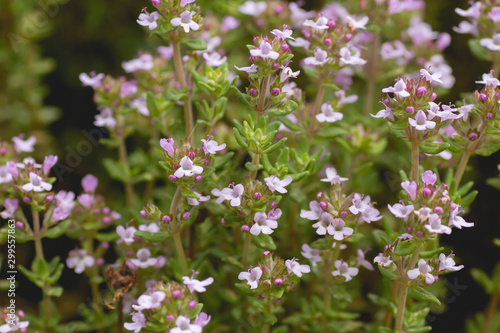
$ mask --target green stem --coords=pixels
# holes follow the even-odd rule
[[[386,327],[390,327],[391,322],[393,317],[393,313],[391,308],[387,306],[383,326]],[[395,280],[393,282],[390,298],[391,301],[395,301],[398,294],[400,283],[399,281]]]
[[[269,324],[266,324],[263,326],[262,333],[269,333],[270,328]]]
[[[457,187],[458,187],[460,183],[466,167],[468,163],[471,153],[467,148],[461,158],[461,159],[454,178]]]
[[[295,253],[299,252],[298,245],[297,235],[298,237],[297,219],[298,203],[294,201],[292,201],[291,206],[291,210],[289,220],[290,218],[290,231],[289,229],[290,240],[292,247],[292,251]]]
[[[119,140],[119,145],[118,149],[119,155],[119,160],[126,170],[130,169],[129,168],[127,153],[126,145],[123,136],[120,135]],[[124,183],[126,199],[127,206],[131,209],[134,205],[134,190],[132,184],[128,180]]]
[[[44,261],[45,261],[42,242],[42,238],[43,236],[41,230],[40,223],[40,219],[39,212],[35,210],[32,210],[33,226],[33,234],[34,238],[35,246],[36,257]],[[49,320],[51,317],[50,296],[47,296],[46,292],[47,286],[43,286],[42,289],[44,309],[45,314],[44,319],[44,326],[45,332],[50,332],[49,325]]]
[[[403,323],[405,308],[408,289],[408,283],[409,279],[407,273],[410,270],[414,268],[419,256],[419,254],[423,244],[422,242],[417,242],[417,249],[413,253],[411,257],[410,261],[406,269],[403,269],[403,274],[400,287],[399,294],[398,306],[397,310],[395,327],[394,331],[396,332],[403,333],[402,328],[403,330]]]
[[[172,43],[175,70],[178,82],[179,82],[181,90],[188,88],[183,66],[182,62],[182,58],[180,50],[180,45],[179,41],[176,35]],[[193,139],[192,135],[194,126],[194,120],[191,99],[191,95],[192,94],[188,93],[188,99],[184,103],[185,126],[186,130],[186,137],[189,137],[192,145]]]
[[[258,115],[262,114],[264,112],[266,99],[268,95],[269,91],[268,92],[269,88],[270,76],[266,76],[262,83],[262,85],[260,90],[260,94],[256,111]]]
[[[375,32],[373,37],[369,62],[368,68],[367,79],[368,84],[367,89],[366,97],[364,107],[364,115],[368,116],[373,109],[373,105],[376,83],[376,75],[378,63],[378,57],[380,41],[380,36],[379,32]]]
[[[93,302],[93,306],[95,311],[96,317],[96,322],[102,322],[103,317],[103,313],[101,305],[102,301],[99,291],[99,284],[95,282],[99,276],[97,266],[88,267],[88,271],[90,278],[91,291]],[[93,244],[93,240],[95,236],[95,232],[94,234],[86,235],[82,245],[85,250],[86,250],[88,255],[95,258],[95,254]],[[103,329],[99,329],[97,333],[103,333]]]
[[[251,236],[250,232],[246,232],[245,235],[245,237],[243,245],[243,251],[242,264],[245,269],[248,265],[249,253],[250,248]]]
[[[321,107],[325,92],[325,90],[323,86],[323,80],[321,80],[320,83],[314,105],[314,112],[311,116],[310,114],[311,119],[308,131],[309,135],[312,136],[314,135],[316,123],[316,115],[318,114]]]
[[[177,218],[177,213],[176,213],[178,205],[182,196],[180,187],[177,187],[177,189],[172,200],[170,210],[170,214],[174,220],[172,222],[174,226],[172,234],[174,241],[178,258],[184,275],[188,273],[188,268],[187,263],[182,244],[181,237],[181,233],[182,231],[180,223]]]
[[[419,171],[418,172],[419,166],[419,148],[416,142],[412,140],[411,146],[412,144],[411,159],[411,170],[412,180],[418,183],[418,179]]]
[[[123,320],[123,299],[121,296],[118,301],[117,308],[118,315],[117,328],[117,332],[119,333],[123,333],[123,329],[124,325]]]
[[[254,153],[252,164],[255,166],[259,164],[260,162],[260,153]],[[254,170],[253,172],[252,170],[249,176],[251,180],[252,180],[256,179],[258,171],[259,170]]]
[[[499,300],[499,293],[494,291],[491,296],[491,298],[487,308],[486,316],[483,327],[481,332],[484,333],[488,333],[490,330],[491,324],[497,309],[498,304]]]
[[[324,294],[323,305],[325,312],[323,313],[322,322],[324,331],[327,331],[327,319],[326,310],[331,308],[331,298],[330,291],[332,276],[331,271],[332,273],[333,266],[335,262],[338,258],[340,253],[340,249],[341,241],[336,241],[335,246],[330,258],[325,259],[325,264],[323,272],[325,281],[326,291]]]

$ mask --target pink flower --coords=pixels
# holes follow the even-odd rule
[[[455,255],[451,252],[449,256],[447,256],[443,253],[442,252],[439,256],[439,260],[440,262],[439,267],[439,271],[446,271],[444,270],[451,271],[456,271],[460,270],[464,267],[463,265],[455,266],[455,262],[453,258],[451,258]]]
[[[125,230],[124,226],[120,225],[116,228],[117,235],[118,234],[119,235],[121,239],[119,241],[125,242],[127,244],[131,244],[135,241],[134,237],[135,237],[134,233],[138,230],[134,227],[127,227]]]
[[[143,26],[148,26],[149,30],[154,30],[157,26],[157,22],[155,22],[159,19],[160,15],[158,11],[152,12],[150,15],[144,8],[144,13],[140,14],[138,20],[137,18],[137,23],[138,23]]]
[[[352,30],[361,29],[366,30],[366,29],[365,25],[368,23],[369,19],[367,16],[362,17],[361,19],[357,20],[349,16],[347,16],[347,18],[349,21],[348,25],[351,29]]]
[[[232,207],[236,207],[240,206],[241,202],[241,197],[244,191],[244,188],[242,184],[237,184],[239,185],[229,185],[233,187],[227,187],[225,188],[221,191],[217,189],[213,189],[211,192],[213,195],[218,197],[218,198],[215,203],[221,203],[225,200],[229,200]]]
[[[86,193],[94,193],[98,185],[98,181],[97,177],[96,177],[91,174],[88,174],[82,179],[81,184],[83,188]]]
[[[411,118],[408,118],[408,120],[409,124],[417,130],[420,131],[424,131],[428,129],[432,129],[436,126],[436,122],[428,120],[428,119],[424,111],[420,110],[419,110],[415,116],[415,119]]]
[[[357,257],[356,259],[359,266],[362,266],[369,270],[373,270],[374,268],[372,264],[365,259],[365,252],[369,250],[364,251],[360,249],[358,249],[357,252]]]
[[[81,73],[79,76],[80,81],[81,81],[83,86],[89,86],[95,89],[99,88],[101,85],[101,81],[106,76],[102,73],[96,75],[96,73],[95,72],[91,72],[89,77],[89,75],[85,73]]]
[[[437,180],[437,175],[430,170],[426,170],[421,176],[421,178],[424,184],[428,186],[433,186]]]
[[[428,216],[428,223],[423,226],[431,233],[443,234],[443,233],[447,234],[451,234],[452,231],[450,227],[441,224],[441,219],[438,214],[433,213]]]
[[[493,72],[493,70],[489,72],[491,73],[486,73],[482,75],[482,81],[475,81],[475,83],[483,84],[487,86],[490,85],[496,86],[500,86],[500,81],[494,77]]]
[[[339,260],[335,261],[334,265],[336,269],[332,273],[333,276],[340,276],[338,275],[345,277],[345,282],[352,280],[352,277],[357,275],[359,271],[359,269],[354,267],[349,267],[347,263],[346,263],[342,260]]]
[[[381,266],[383,267],[387,267],[393,263],[393,262],[390,258],[385,256],[381,253],[374,258],[374,263],[376,263]]]
[[[300,71],[293,72],[293,70],[289,67],[282,67],[282,70],[280,74],[280,82],[284,82],[285,81],[289,78],[296,78],[300,73]]]
[[[305,258],[310,259],[314,262],[319,262],[322,260],[321,257],[321,250],[312,248],[307,244],[303,244],[302,247],[302,251],[301,253]]]
[[[236,28],[240,25],[240,21],[231,16],[225,16],[222,21],[220,28],[222,32],[226,32],[232,30]]]
[[[160,139],[160,145],[166,152],[170,154],[174,154],[175,150],[174,144],[174,140],[173,138],[169,138],[167,139],[164,138]]]
[[[157,265],[158,259],[159,258],[153,258],[152,259],[150,250],[147,248],[142,248],[137,251],[136,256],[137,254],[137,259],[130,259],[127,261],[127,265],[132,269],[142,268],[146,268]]]
[[[405,83],[402,79],[398,79],[396,83],[393,87],[389,87],[382,89],[382,92],[387,93],[393,93],[399,97],[403,98],[408,97],[410,96],[409,92],[405,90],[407,87]]]
[[[74,249],[69,252],[68,257],[66,261],[67,266],[75,270],[75,273],[80,274],[88,267],[92,267],[95,263],[95,259],[87,254],[87,251],[83,249]]]
[[[412,213],[414,209],[414,205],[406,205],[397,203],[392,206],[388,205],[388,207],[390,211],[395,217],[400,218],[406,221],[411,213]]]
[[[202,331],[202,327],[197,324],[191,324],[190,319],[187,317],[181,315],[179,316],[178,316],[176,320],[176,324],[177,326],[171,329],[169,333],[201,333]]]
[[[340,177],[337,173],[337,172],[334,167],[330,167],[326,169],[326,178],[320,179],[320,181],[325,182],[330,182],[332,186],[333,185],[337,185],[340,184],[340,183],[348,180],[348,178]]]
[[[138,333],[142,330],[141,329],[146,327],[146,319],[145,315],[140,312],[136,312],[132,313],[132,323],[124,323],[124,328],[130,331],[134,331],[134,333]]]
[[[450,212],[449,219],[449,225],[452,225],[460,229],[463,227],[473,227],[475,223],[467,222],[462,218],[463,217],[457,215],[462,211],[458,205],[454,210]]]
[[[189,205],[196,206],[197,206],[201,203],[199,202],[205,202],[209,200],[210,198],[210,196],[203,196],[199,193],[194,191],[192,192],[198,197],[197,199],[193,198],[186,198]]]
[[[238,8],[240,12],[246,15],[258,17],[259,16],[266,10],[267,6],[266,2],[265,2],[246,1],[243,5],[239,6]]]
[[[107,127],[111,129],[115,127],[116,125],[116,119],[114,119],[113,114],[111,108],[105,108],[97,115],[95,117],[94,125],[100,127]]]
[[[250,289],[256,289],[258,286],[259,281],[263,273],[261,268],[259,267],[255,267],[253,268],[248,270],[248,272],[242,272],[238,275],[238,279],[241,280],[247,280],[247,282],[250,287]]]
[[[257,48],[250,50],[250,54],[255,57],[260,57],[264,59],[271,58],[269,59],[275,60],[279,58],[279,53],[275,51],[272,50],[272,47],[270,43],[264,40],[265,41],[262,41],[258,48]]]
[[[52,185],[44,181],[41,177],[36,174],[32,172],[31,171],[29,175],[30,181],[30,182],[22,186],[22,189],[27,192],[33,191],[36,192],[49,191],[52,189]]]
[[[442,73],[437,71],[433,74],[430,74],[426,69],[420,69],[420,72],[423,78],[424,76],[425,80],[431,83],[434,82],[443,83],[443,82],[440,78],[442,75]]]
[[[149,310],[152,309],[160,308],[161,306],[162,301],[165,299],[166,295],[163,291],[155,291],[150,294],[151,295],[144,294],[140,296],[137,300],[138,305],[132,305],[133,308],[138,311],[141,311],[145,309]]]
[[[302,276],[302,273],[309,273],[310,269],[309,265],[302,265],[298,263],[298,259],[294,258],[285,261],[285,265],[289,274],[292,272],[297,276],[300,277]]]
[[[178,17],[174,18],[170,21],[173,27],[181,26],[183,27],[185,32],[187,33],[191,30],[196,31],[199,29],[199,25],[191,19],[194,12],[191,12],[187,10],[182,13],[181,13],[180,17]]]
[[[281,31],[277,29],[272,30],[271,33],[277,37],[283,40],[290,39],[294,40],[296,38],[291,37],[293,31],[284,26],[283,31]]]
[[[222,57],[218,52],[214,51],[213,50],[210,54],[206,53],[207,52],[203,53],[203,58],[205,59],[205,63],[212,67],[216,67],[220,66],[224,63],[226,62],[227,58],[226,56]]]
[[[7,220],[8,219],[13,218],[16,210],[18,209],[19,205],[19,200],[17,199],[8,199],[8,197],[5,201],[4,205],[5,209],[4,211],[0,213],[0,215],[2,218]]]
[[[358,49],[350,47],[342,47],[339,52],[341,56],[340,60],[340,64],[347,65],[362,65],[366,64],[367,61],[361,58],[360,57],[360,52]]]
[[[311,220],[318,220],[324,212],[324,211],[320,206],[319,202],[317,201],[310,201],[309,206],[310,210],[301,210],[300,215],[301,218],[305,218]]]
[[[307,27],[310,27],[314,29],[314,30],[321,31],[325,30],[329,28],[327,24],[328,23],[328,19],[325,17],[322,16],[318,18],[316,22],[313,21],[308,19],[304,21],[303,25]]]
[[[47,155],[49,156],[45,156],[44,163],[43,161],[42,168],[43,172],[47,175],[50,171],[53,166],[57,163],[58,157],[53,155]]]
[[[285,179],[281,180],[275,175],[271,176],[263,179],[268,187],[271,191],[272,192],[276,191],[280,193],[287,193],[287,191],[284,187],[288,185],[292,182],[292,177],[288,175]]]
[[[175,171],[174,176],[178,178],[181,178],[185,176],[190,177],[196,174],[201,174],[203,171],[203,167],[195,165],[194,164],[192,160],[187,156],[184,156],[179,163],[180,167]]]
[[[257,66],[254,64],[250,65],[252,66],[246,67],[239,67],[235,65],[234,67],[238,70],[241,71],[243,71],[249,74],[250,73],[257,73],[258,71],[258,66]]]
[[[254,223],[250,230],[250,233],[255,236],[259,235],[261,232],[264,234],[268,235],[273,233],[273,229],[276,229],[278,225],[277,221],[274,219],[269,218],[265,212],[256,212],[254,216]]]
[[[84,193],[78,196],[78,201],[81,205],[87,209],[89,209],[92,205],[94,201],[94,199],[93,195]]]
[[[147,53],[143,53],[139,58],[130,60],[131,61],[126,62],[122,62],[122,66],[126,73],[131,73],[135,72],[139,70],[144,70],[148,71],[152,69],[154,65],[153,60],[153,56]]]
[[[23,140],[22,136],[18,136],[20,137],[13,137],[12,140],[14,143],[14,149],[15,149],[17,153],[26,152],[33,152],[34,150],[34,146],[36,142],[36,137],[32,136],[25,140]]]
[[[417,183],[414,181],[411,182],[407,180],[401,183],[401,187],[406,191],[410,200],[414,200],[416,197]]]
[[[330,59],[331,58],[327,57],[327,52],[318,48],[316,49],[315,50],[314,57],[308,57],[304,59],[304,64],[309,65],[317,66],[321,66],[327,63]]]
[[[421,276],[425,278],[425,282],[428,286],[429,285],[435,282],[435,277],[431,274],[429,273],[433,270],[432,268],[424,259],[420,259],[418,263],[418,268],[412,269],[407,272],[408,277],[413,280]]]
[[[323,103],[321,107],[321,113],[320,113],[316,115],[316,119],[320,122],[326,122],[330,123],[338,121],[342,119],[343,118],[343,114],[339,112],[334,112],[332,107],[330,103]]]
[[[195,291],[199,293],[205,292],[206,290],[206,286],[210,285],[214,282],[214,278],[210,277],[202,281],[200,281],[196,279],[194,279],[194,276],[198,273],[196,272],[195,271],[191,277],[185,276],[182,277],[183,281],[183,283],[187,286],[190,291],[191,292]]]
[[[216,154],[217,151],[220,151],[225,149],[226,148],[226,144],[224,143],[219,145],[216,141],[210,138],[207,140],[203,139],[201,140],[203,144],[203,149],[206,154]]]

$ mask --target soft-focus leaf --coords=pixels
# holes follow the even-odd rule
[[[442,304],[441,303],[437,297],[432,293],[424,288],[419,286],[409,287],[409,293],[411,297],[413,297],[418,300],[425,301],[433,302],[438,304]]]

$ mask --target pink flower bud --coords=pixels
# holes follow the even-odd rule
[[[274,281],[274,284],[278,286],[282,284],[283,282],[284,281],[280,278],[276,278]]]
[[[271,92],[272,94],[272,95],[276,96],[280,94],[280,89],[278,88],[272,88]]]
[[[351,34],[346,34],[344,38],[345,42],[349,42],[353,37],[353,35]]]
[[[456,209],[458,206],[457,204],[453,203],[451,203],[450,206],[450,210],[452,210],[452,211]]]
[[[262,255],[265,256],[269,255],[271,252],[267,250],[263,252]]]
[[[96,261],[96,265],[99,266],[105,265],[104,264],[105,262],[103,258],[98,258]]]
[[[15,224],[16,228],[21,230],[24,229],[24,223],[19,221],[18,220]]]
[[[487,120],[491,120],[493,117],[492,113],[487,113],[486,118]]]
[[[317,199],[319,200],[321,198],[322,194],[322,192],[319,192],[317,195]]]
[[[251,229],[250,228],[249,226],[245,224],[246,225],[241,226],[241,231],[246,232],[247,232]]]
[[[277,207],[277,204],[274,200],[271,204],[271,209],[273,209]]]
[[[320,201],[320,205],[321,209],[326,210],[328,206],[327,203],[326,203],[322,201],[321,203]]]
[[[223,227],[225,224],[225,219],[223,218],[221,218],[220,223]]]
[[[196,176],[195,177],[195,182],[199,182],[204,178],[202,176],[198,175]]]
[[[416,236],[418,237],[422,237],[423,236],[423,232],[421,231],[417,231]]]
[[[108,224],[112,221],[111,220],[110,218],[106,216],[106,217],[103,218],[102,221],[103,224]]]
[[[409,233],[413,230],[409,227],[406,227],[405,230],[408,234]]]
[[[189,303],[189,307],[190,309],[194,309],[198,303],[197,302],[193,300],[194,301],[190,301]]]
[[[422,97],[427,91],[427,89],[425,87],[421,86],[419,87],[418,87],[416,91],[416,95],[419,97]]]
[[[144,218],[148,217],[147,216],[147,214],[145,210],[141,210],[140,212],[140,216]]]
[[[277,5],[274,9],[275,14],[278,14],[282,13],[283,9],[284,8],[280,5]]]
[[[341,217],[344,217],[348,215],[347,211],[342,211],[340,214]]]
[[[255,57],[251,56],[249,59],[251,63],[254,63],[255,61]]]
[[[23,202],[28,203],[32,200],[28,197],[24,197],[23,200]]]
[[[252,96],[257,96],[258,93],[256,89],[252,88],[250,89],[249,90],[249,95]]]
[[[330,29],[334,29],[336,26],[336,22],[332,20],[330,20],[327,24],[327,25],[329,28]]]
[[[181,218],[185,220],[189,219],[191,215],[190,214],[189,212],[185,212],[187,213],[183,213],[181,217]]]
[[[96,215],[100,214],[100,209],[97,208],[93,210],[93,214]]]
[[[274,301],[274,302],[276,305],[280,304],[280,299],[279,298],[275,298]]]
[[[175,290],[172,294],[172,296],[175,300],[175,298],[179,298],[181,294],[181,291],[180,290]]]
[[[127,251],[126,253],[127,257],[128,255],[129,257],[134,255],[135,254],[131,251]]]
[[[162,222],[167,223],[171,221],[171,220],[170,216],[166,215],[165,214],[162,218]]]
[[[19,310],[18,313],[18,315],[21,319],[24,318],[25,314],[23,310]]]
[[[324,39],[324,43],[326,46],[330,46],[332,43],[332,42],[331,38],[326,38]]]
[[[260,200],[262,196],[263,195],[259,192],[256,192],[253,197],[255,198],[253,199]]]
[[[172,168],[178,169],[180,166],[176,163],[175,162],[172,166],[174,167]]]
[[[483,93],[482,92],[479,96],[479,100],[484,103],[485,102],[487,101],[487,95],[486,95]]]
[[[0,155],[5,155],[7,153],[7,149],[5,148],[1,148],[0,151]]]
[[[287,52],[290,48],[288,44],[283,44],[281,47],[281,48],[283,52]]]
[[[409,113],[413,113],[415,111],[414,108],[415,107],[409,106],[407,107],[406,108],[406,112]]]
[[[474,133],[470,133],[468,137],[470,139],[468,140],[475,141],[478,137],[478,135],[477,134],[473,132]]]
[[[437,93],[433,92],[431,96],[431,100],[435,100],[437,97],[438,96]]]
[[[434,208],[434,212],[437,214],[442,214],[443,212],[443,208],[439,206],[437,206]]]
[[[170,175],[169,178],[171,181],[176,181],[177,179],[177,177],[173,175]]]
[[[153,0],[151,1],[153,6],[155,6],[155,7],[160,5],[161,3],[161,1],[159,0]]]
[[[195,153],[192,151],[191,150],[188,154],[188,156],[190,159],[194,159],[195,157]]]
[[[432,193],[432,191],[428,188],[424,188],[422,191],[423,196],[426,198],[428,198]]]
[[[109,242],[102,242],[101,245],[104,249],[109,249],[110,245]]]
[[[108,91],[110,90],[110,85],[109,84],[105,84],[104,87],[105,90]]]
[[[279,68],[281,66],[277,63],[274,63],[272,66],[273,69],[275,70]]]
[[[165,321],[173,321],[174,320],[174,316],[170,314],[168,315],[167,315],[165,319],[167,320]]]

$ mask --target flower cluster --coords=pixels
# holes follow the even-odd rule
[[[29,325],[29,321],[20,321],[25,317],[24,311],[20,310],[16,310],[12,311],[11,309],[7,308],[0,308],[0,332],[4,333],[13,332],[19,332],[23,333],[27,332],[27,328]]]

